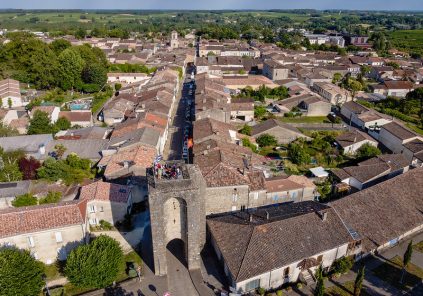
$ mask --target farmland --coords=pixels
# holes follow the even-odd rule
[[[389,34],[390,39],[394,47],[398,49],[405,50],[411,52],[419,53],[423,55],[423,30],[399,30],[393,32]]]

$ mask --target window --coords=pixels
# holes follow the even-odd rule
[[[284,276],[285,278],[289,277],[290,269],[290,267],[288,267],[284,269]]]
[[[89,220],[89,224],[92,225],[97,225],[98,223],[97,224],[97,219],[96,218],[92,218],[90,219]]]
[[[291,192],[291,196],[292,200],[295,200],[297,197],[297,193],[299,192],[295,191],[293,192]]]
[[[28,243],[30,247],[34,247],[35,245],[35,243],[33,237],[28,237]]]
[[[317,258],[317,262],[320,263],[323,261],[323,255],[319,255]]]
[[[254,198],[256,201],[259,197],[259,193],[258,192],[254,192]]]
[[[61,232],[56,232],[55,235],[56,242],[59,243],[63,241]]]
[[[241,205],[241,211],[245,211],[245,205]]]
[[[95,213],[95,205],[90,205],[89,208],[89,213]]]
[[[102,205],[99,210],[100,212],[104,212],[104,209]]]
[[[253,280],[249,282],[245,285],[245,291],[249,291],[257,289],[259,286],[260,288],[260,279],[257,279]]]
[[[237,190],[238,189],[234,188],[232,198],[233,202],[236,202],[238,198],[238,195]]]

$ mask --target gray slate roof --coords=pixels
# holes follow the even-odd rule
[[[36,153],[39,149],[40,145],[46,145],[54,139],[51,134],[41,134],[37,135],[27,135],[11,137],[0,137],[0,145],[5,151],[18,150],[22,150],[27,153]]]
[[[207,224],[214,239],[235,281],[239,282],[267,272],[310,257],[347,243],[353,239],[334,210],[327,206],[311,201],[298,203],[282,204],[277,206],[262,208],[253,213],[253,218],[251,223],[247,213],[243,212],[226,214],[207,218]],[[322,212],[327,212],[327,218],[324,222],[321,217]],[[269,212],[269,220],[266,220],[266,211]]]

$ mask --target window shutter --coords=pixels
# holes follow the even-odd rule
[[[61,232],[56,232],[55,234],[56,242],[58,242],[58,243],[63,241]]]

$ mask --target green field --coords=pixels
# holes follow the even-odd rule
[[[421,30],[398,30],[393,32],[388,35],[394,47],[401,50],[406,50],[412,52],[423,54],[423,29]]]

